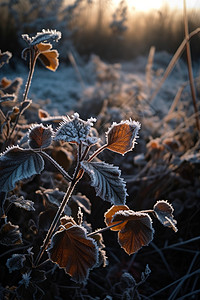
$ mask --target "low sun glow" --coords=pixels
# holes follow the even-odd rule
[[[152,9],[160,9],[163,5],[167,5],[171,8],[183,9],[183,1],[181,0],[152,0],[154,1],[148,0],[139,0],[141,1],[135,0],[126,0],[126,4],[128,5],[129,9],[132,9],[138,11],[148,11]],[[200,9],[200,1],[198,0],[186,0],[186,4],[187,8],[196,9]],[[121,0],[112,0],[113,3],[116,7],[120,2]]]

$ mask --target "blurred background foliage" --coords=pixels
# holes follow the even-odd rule
[[[69,51],[78,54],[86,59],[93,53],[97,54],[102,58],[111,61],[132,59],[139,55],[148,54],[150,47],[155,46],[157,51],[164,50],[172,54],[174,53],[184,38],[183,14],[182,10],[172,9],[167,5],[162,6],[158,11],[156,9],[145,12],[134,10],[127,6],[127,2],[123,0],[117,5],[114,5],[112,0],[0,0],[0,49],[3,51],[9,50],[17,56],[19,56],[24,45],[24,41],[20,37],[22,33],[34,34],[43,29],[56,29],[62,31],[62,40],[59,50],[62,59],[66,59]],[[188,11],[189,32],[200,26],[200,10],[194,9]],[[199,58],[200,48],[200,35],[196,35],[191,41],[192,58],[196,60]]]

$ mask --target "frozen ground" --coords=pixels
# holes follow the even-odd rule
[[[29,98],[36,102],[39,102],[42,108],[55,115],[61,114],[65,114],[76,107],[79,102],[83,100],[85,94],[90,90],[94,91],[95,85],[103,82],[105,87],[106,80],[120,84],[123,90],[130,91],[139,87],[146,95],[155,89],[159,81],[171,58],[169,54],[165,52],[160,52],[155,55],[151,71],[147,80],[146,69],[148,58],[140,56],[133,61],[123,62],[114,65],[103,63],[98,56],[92,56],[89,62],[83,66],[78,68],[78,72],[71,66],[61,63],[56,72],[52,72],[42,67],[37,66],[33,78],[29,94]],[[162,107],[163,112],[167,111],[175,96],[180,86],[187,81],[187,68],[183,61],[179,60],[174,69],[162,87],[159,93],[152,103],[156,107]],[[1,77],[5,76],[9,79],[22,76],[24,85],[28,74],[28,68],[24,65],[17,63],[15,71],[6,65],[1,70]],[[194,69],[194,76],[199,76],[199,66],[196,65]],[[187,85],[185,91],[190,90]]]

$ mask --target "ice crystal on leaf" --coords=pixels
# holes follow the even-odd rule
[[[79,114],[75,113],[71,118],[68,116],[64,118],[56,132],[54,140],[61,140],[67,142],[80,144],[82,142],[86,142],[88,136],[90,132],[90,128],[93,126],[93,122],[97,121],[95,120],[97,119],[91,118],[86,121],[83,120],[79,118]]]
[[[31,38],[28,34],[23,34],[22,37],[30,46],[33,46],[42,43],[46,43],[51,41],[55,41],[58,42],[58,41],[61,37],[61,33],[60,31],[52,30],[47,30],[43,29],[42,32],[38,32],[37,35]]]
[[[18,283],[20,284],[24,284],[26,288],[29,286],[31,278],[31,271],[28,272],[23,274],[22,275],[22,280]]]

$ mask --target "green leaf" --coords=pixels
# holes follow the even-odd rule
[[[39,154],[34,152],[30,150],[20,148],[20,147],[16,146],[9,149],[0,156],[0,191],[8,191],[14,189],[16,182],[20,181],[20,180],[29,178],[33,175],[38,174],[42,171],[44,167],[44,163],[43,158]]]
[[[96,195],[100,197],[104,200],[108,201],[116,205],[124,204],[125,203],[127,194],[126,189],[125,180],[120,177],[121,173],[121,172],[118,167],[102,162],[89,162],[83,161],[81,165],[85,172],[90,176],[91,180],[91,185],[95,188],[96,194]]]

